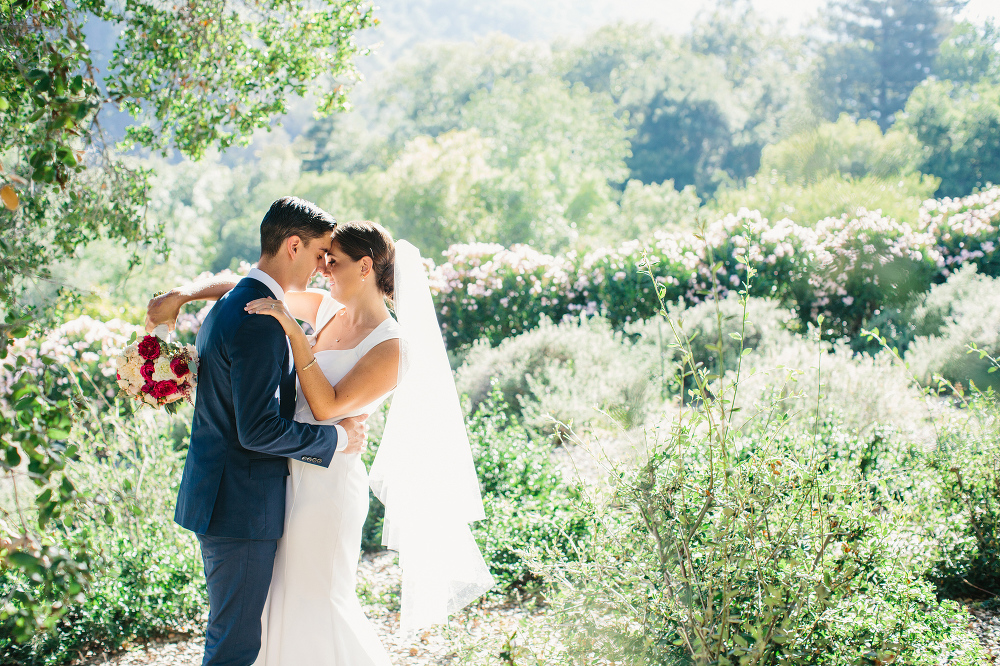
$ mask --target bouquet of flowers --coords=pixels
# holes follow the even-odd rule
[[[176,403],[183,399],[191,402],[196,380],[198,358],[194,345],[184,345],[167,342],[167,330],[165,326],[159,326],[150,334],[139,339],[134,332],[128,346],[120,353],[116,360],[118,385],[121,393],[144,405],[148,404],[157,409],[164,407],[171,411],[176,408]]]

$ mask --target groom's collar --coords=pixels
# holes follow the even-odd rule
[[[278,283],[268,274],[256,267],[250,270],[246,277],[249,278],[254,279],[264,284],[274,294],[274,298],[283,301],[284,297],[284,291]]]

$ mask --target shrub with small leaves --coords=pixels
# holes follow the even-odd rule
[[[542,591],[542,580],[532,569],[531,562],[574,561],[579,556],[581,543],[589,539],[591,521],[580,509],[580,490],[559,472],[551,457],[551,445],[531,439],[523,428],[509,416],[502,394],[496,387],[469,419],[468,425],[477,474],[482,488],[486,518],[473,526],[473,531],[491,571],[497,580],[499,592],[533,594]]]

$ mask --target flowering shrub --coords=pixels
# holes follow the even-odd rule
[[[46,366],[46,358],[65,366],[76,375],[84,392],[96,397],[113,398],[119,391],[116,376],[116,355],[127,345],[132,334],[142,334],[142,328],[116,319],[105,322],[83,315],[47,332],[42,339],[27,337],[18,339],[9,346],[10,356],[0,363],[0,396],[8,396],[15,381],[25,372],[39,377]],[[71,381],[66,377],[56,380],[56,389],[68,394]],[[15,367],[13,359],[23,358]]]
[[[970,262],[975,264],[980,274],[995,276],[1000,275],[1000,255],[996,251],[1000,241],[997,234],[1000,227],[1000,187],[993,188],[962,198],[946,198],[926,201],[920,212],[920,226],[934,238],[934,247],[940,276],[937,281],[942,281],[958,267]]]
[[[432,270],[432,282],[446,339],[455,348],[485,336],[493,345],[510,335],[535,327],[544,316],[557,322],[567,315],[602,312],[617,329],[629,322],[650,318],[659,308],[652,286],[637,274],[645,249],[666,302],[696,303],[717,291],[722,297],[739,285],[746,261],[759,271],[751,295],[771,297],[796,310],[803,323],[824,316],[827,336],[856,335],[864,321],[885,308],[898,307],[966,262],[975,262],[983,274],[1000,275],[1000,186],[965,198],[926,201],[916,228],[872,211],[863,211],[856,217],[827,218],[808,228],[786,219],[772,222],[747,209],[713,222],[701,234],[657,232],[650,248],[636,241],[578,256],[552,257],[521,245],[510,249],[488,244],[454,245],[445,254],[445,262]]]
[[[667,302],[689,305],[704,301],[715,291],[723,296],[738,288],[746,261],[759,271],[750,295],[770,298],[795,311],[802,322],[814,322],[823,314],[825,332],[829,337],[855,336],[863,324],[887,309],[902,307],[914,294],[923,293],[965,264],[974,263],[981,275],[1000,276],[1000,186],[960,199],[927,200],[915,228],[872,211],[850,217],[828,218],[810,227],[785,219],[772,222],[747,208],[709,224],[700,234],[657,231],[650,246],[634,241],[580,255],[552,256],[523,245],[507,248],[493,243],[451,245],[440,264],[427,263],[444,336],[451,349],[485,338],[494,346],[507,337],[536,328],[544,317],[558,322],[569,316],[602,314],[619,330],[629,323],[649,319],[660,309],[652,285],[638,274],[644,251]],[[103,323],[85,316],[54,330],[42,341],[18,340],[11,351],[28,350],[34,366],[40,367],[42,354],[63,362],[72,361],[89,372],[103,395],[114,395],[112,352],[124,347],[135,326],[116,320]],[[176,329],[179,340],[191,344],[212,303],[195,312],[181,312]],[[0,394],[11,381],[11,367],[0,366]],[[251,266],[244,262],[236,272],[219,273],[237,281]],[[318,278],[312,286],[325,288],[325,280]],[[206,272],[195,279],[213,276]]]

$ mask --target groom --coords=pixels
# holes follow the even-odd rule
[[[198,536],[204,561],[210,605],[203,666],[252,666],[260,649],[262,612],[269,588],[278,539],[282,536],[285,511],[285,477],[289,475],[288,457],[327,468],[335,451],[354,454],[362,449],[365,438],[364,418],[346,419],[334,427],[292,422],[295,404],[295,370],[287,340],[277,319],[246,313],[245,304],[262,296],[282,300],[286,290],[303,291],[314,272],[325,267],[326,257],[336,223],[332,216],[310,203],[290,196],[274,202],[260,224],[261,256],[258,265],[212,308],[197,336],[199,363],[198,387],[190,444],[176,505],[175,521]]]

